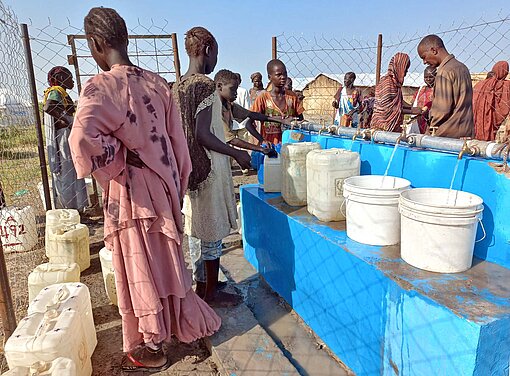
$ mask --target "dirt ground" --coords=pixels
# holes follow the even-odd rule
[[[98,251],[103,247],[103,224],[102,217],[98,216],[82,222],[89,226],[90,236],[91,266],[81,274],[81,281],[89,287],[92,301],[93,314],[97,332],[98,344],[92,357],[93,371],[93,376],[113,376],[122,374],[119,367],[122,357],[121,319],[116,306],[111,305],[106,295],[104,287]],[[203,340],[189,344],[183,344],[174,342],[169,345],[168,351],[173,364],[168,371],[160,373],[160,375],[219,375],[218,371]],[[6,260],[17,319],[19,320],[25,315],[28,304],[28,289],[27,278],[29,273],[39,264],[47,261],[43,248],[24,253],[6,254]],[[256,182],[256,172],[252,172],[247,176],[242,175],[238,168],[234,168],[233,173],[237,199],[240,185]],[[7,365],[4,357],[0,353],[0,370],[3,372],[7,370]],[[184,241],[183,253],[188,255],[187,241]],[[0,343],[3,343],[3,334],[0,330]]]

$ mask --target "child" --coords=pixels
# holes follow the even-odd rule
[[[58,66],[51,69],[48,74],[48,80],[49,88],[45,90],[43,99],[44,119],[49,166],[52,177],[52,190],[56,209],[76,209],[83,212],[88,205],[88,196],[85,181],[77,178],[76,172],[71,157],[68,140],[71,129],[75,107],[73,102],[66,90],[74,87],[73,77],[70,71],[64,67]]]
[[[78,176],[85,176],[92,172],[104,190],[104,239],[108,248],[113,250],[112,255],[120,312],[122,319],[123,344],[126,354],[122,366],[123,371],[162,371],[170,366],[170,360],[164,352],[161,342],[168,342],[173,335],[180,341],[188,343],[212,334],[219,329],[221,321],[215,312],[193,292],[191,275],[187,270],[182,251],[183,226],[180,203],[186,190],[191,166],[190,158],[181,124],[179,110],[175,104],[166,81],[158,75],[133,65],[128,56],[128,32],[124,21],[115,10],[107,8],[93,8],[85,18],[85,33],[91,54],[103,72],[88,80],[82,91],[74,126],[69,140]]]
[[[216,85],[216,90],[222,102],[222,113],[224,125],[225,141],[229,144],[236,147],[244,149],[258,151],[267,154],[275,153],[273,149],[259,146],[264,141],[263,138],[253,125],[253,120],[263,121],[264,122],[268,121],[278,123],[284,123],[290,125],[290,119],[284,119],[273,117],[269,117],[263,114],[250,111],[245,109],[234,102],[236,98],[237,89],[239,82],[236,74],[228,70],[220,70],[215,76],[214,80]],[[258,140],[259,145],[255,145],[237,137],[235,131],[232,130],[233,119],[240,121],[248,119],[246,126],[247,131]]]
[[[277,59],[272,59],[267,65],[267,72],[271,87],[271,90],[262,92],[256,99],[252,107],[252,111],[261,113],[267,116],[277,116],[283,119],[296,117],[299,121],[303,119],[303,108],[298,99],[295,93],[284,88],[287,82],[287,71],[283,62]],[[282,132],[281,125],[273,121],[264,121],[261,126],[261,135],[265,141],[274,144],[281,143]]]
[[[218,290],[218,279],[220,260],[222,249],[222,239],[229,235],[232,229],[236,228],[237,212],[234,189],[230,165],[230,157],[234,158],[243,169],[249,168],[251,159],[248,153],[226,144],[222,116],[222,103],[216,91],[214,82],[206,76],[214,70],[217,61],[218,45],[212,34],[203,27],[194,27],[186,33],[185,47],[190,60],[188,71],[173,88],[179,101],[184,130],[191,156],[193,170],[190,179],[189,188],[184,200],[185,232],[188,236],[194,277],[197,284],[196,293],[213,306],[230,306],[240,303],[242,297]]]

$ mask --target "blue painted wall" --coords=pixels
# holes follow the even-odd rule
[[[255,185],[241,187],[241,199],[243,210],[243,236],[245,256],[259,271],[274,290],[280,294],[340,359],[359,375],[501,375],[507,370],[510,353],[510,303],[508,299],[510,289],[500,286],[510,286],[510,271],[495,265],[453,275],[430,273],[411,267],[400,259],[397,247],[374,247],[355,242],[346,237],[344,222],[324,224],[311,217],[304,208],[292,208],[284,204],[279,194],[266,194]]]
[[[503,174],[497,172],[489,164],[488,160],[464,157],[460,163],[453,188],[469,192],[480,196],[484,201],[483,223],[488,237],[475,245],[475,256],[482,259],[510,268],[510,228],[508,224],[510,216],[510,179]],[[399,146],[389,170],[389,175],[406,178],[411,182],[413,187],[430,187],[449,188],[457,159],[456,155]],[[360,153],[361,161],[361,175],[367,175],[371,174],[380,175],[384,174],[394,146],[358,141],[353,142],[349,139],[305,133],[305,141],[320,142],[323,148],[339,148],[350,149]],[[292,131],[284,131],[284,142],[292,142],[290,135]],[[483,235],[479,227],[477,238],[481,239]]]

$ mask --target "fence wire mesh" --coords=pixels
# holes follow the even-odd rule
[[[378,53],[377,36],[372,40],[365,40],[361,38],[346,38],[328,37],[324,35],[312,37],[304,35],[299,36],[282,34],[277,37],[277,56],[286,64],[289,76],[293,79],[295,90],[302,90],[304,95],[305,118],[312,121],[330,123],[334,120],[335,110],[332,106],[333,97],[343,81],[345,73],[352,71],[356,74],[355,86],[361,90],[362,97],[368,96],[371,87],[376,85],[376,72]],[[424,35],[435,34],[442,38],[448,51],[467,66],[471,73],[473,86],[484,79],[495,63],[502,60],[508,61],[510,48],[510,16],[500,15],[496,20],[487,20],[480,18],[474,22],[463,22],[435,30],[430,29],[412,33],[403,33],[391,37],[383,36],[381,54],[381,76],[385,75],[390,60],[398,51],[410,55],[411,65],[404,82],[403,91],[404,100],[409,104],[413,104],[417,91],[424,85],[423,75],[424,65],[417,53],[417,46]],[[498,131],[505,134],[504,126]]]
[[[38,144],[25,55],[20,27],[15,14],[0,2],[0,166],[0,207],[0,238],[5,255],[7,271],[11,286],[14,309],[19,320],[23,315],[27,304],[27,276],[29,271],[43,260],[44,232],[44,207],[41,200],[37,184],[41,179],[41,172],[38,154]]]

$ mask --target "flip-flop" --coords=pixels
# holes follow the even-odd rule
[[[157,367],[150,367],[146,366],[142,363],[134,358],[129,352],[125,356],[122,361],[121,368],[123,372],[147,372],[151,373],[160,372],[165,370],[169,368],[171,364],[171,360],[167,356],[167,361],[164,365]],[[128,365],[126,361],[130,361],[133,365]]]

